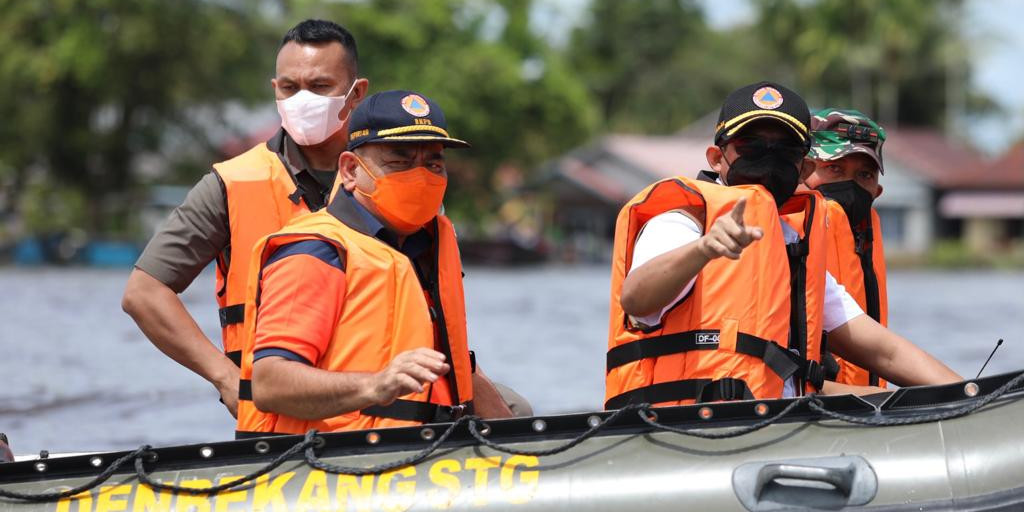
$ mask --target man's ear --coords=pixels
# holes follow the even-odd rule
[[[711,145],[706,150],[706,159],[712,171],[722,174],[726,167],[726,165],[723,150],[717,146]]]
[[[358,160],[353,152],[349,151],[345,151],[339,156],[338,169],[338,174],[337,178],[340,182],[342,187],[348,192],[353,192],[356,184],[356,173],[359,166]]]
[[[883,190],[883,186],[880,184],[878,184],[877,187],[876,192],[874,197],[876,198],[876,199],[882,195]]]
[[[816,164],[814,160],[807,158],[803,158],[800,169],[800,182],[803,182],[809,177],[813,174],[816,168]]]
[[[369,81],[365,78],[357,78],[352,91],[352,99],[351,108],[354,110],[365,97],[368,90]]]

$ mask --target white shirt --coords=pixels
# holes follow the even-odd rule
[[[639,234],[634,248],[630,272],[659,255],[697,240],[702,234],[702,229],[694,220],[682,213],[673,211],[660,214],[648,221]],[[830,273],[826,273],[823,327],[826,332],[831,331],[862,315],[863,311],[842,285],[838,283]],[[695,278],[684,287],[676,298],[660,311],[644,317],[633,317],[637,321],[646,325],[658,325],[664,313],[685,296],[693,286]],[[783,233],[787,243],[798,242],[798,233],[786,223],[782,222]]]
[[[642,227],[634,247],[630,272],[659,255],[697,240],[702,234],[702,228],[688,216],[679,212],[667,212],[658,215],[651,219]],[[823,327],[826,332],[832,331],[864,313],[857,303],[835,279],[830,273],[826,272]],[[657,325],[666,311],[681,300],[692,289],[696,276],[681,291],[678,296],[659,312],[643,317],[632,317],[637,321],[646,325]],[[787,243],[793,243],[799,241],[799,234],[785,222],[781,222],[784,238]],[[783,397],[788,398],[796,396],[796,390],[794,380],[790,378],[784,382]]]

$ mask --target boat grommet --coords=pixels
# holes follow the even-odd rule
[[[46,472],[48,467],[46,463],[44,462],[37,462],[34,466],[34,467],[36,471],[41,473]]]
[[[980,391],[978,384],[974,382],[968,382],[964,387],[964,392],[966,396],[970,397],[974,397],[978,395]]]
[[[653,422],[657,422],[659,417],[656,411],[649,409],[642,411],[642,413],[648,420]]]
[[[207,459],[211,458],[214,454],[214,452],[213,448],[208,446],[203,446],[205,447],[200,448],[199,452],[200,456]]]
[[[159,460],[159,456],[156,452],[148,451],[150,452],[145,452],[144,456],[144,462],[153,463],[157,462]]]
[[[381,439],[380,434],[376,432],[370,432],[366,434],[366,440],[368,444],[375,445],[379,443]]]
[[[532,429],[536,432],[544,432],[547,426],[545,421],[541,419],[535,419],[531,425]]]
[[[698,416],[703,420],[710,420],[713,416],[713,411],[711,407],[704,406],[706,407],[701,407],[698,411]]]
[[[587,423],[589,427],[594,428],[595,428],[601,424],[601,418],[596,415],[592,415],[587,418]]]
[[[423,428],[420,432],[420,436],[423,440],[430,441],[434,439],[436,433],[433,428]]]
[[[320,436],[317,436],[313,438],[313,448],[318,450],[323,448],[326,444],[326,439]],[[378,437],[379,439],[379,435],[378,433]]]
[[[488,424],[484,423],[481,423],[481,428],[479,429],[479,433],[484,436],[488,436],[491,432],[491,428]]]
[[[754,408],[754,411],[757,416],[766,416],[770,409],[768,405],[764,403],[757,403]]]
[[[103,460],[100,456],[95,456],[90,458],[90,463],[93,467],[97,467],[97,468],[102,466]]]
[[[257,453],[263,454],[268,453],[270,449],[270,444],[266,441],[259,441],[255,443],[254,448]]]

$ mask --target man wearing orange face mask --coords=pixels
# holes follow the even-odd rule
[[[296,434],[310,430],[332,431],[404,426],[450,420],[471,412],[488,418],[513,415],[492,384],[476,367],[467,343],[461,264],[452,224],[440,211],[447,182],[443,149],[468,147],[467,143],[449,136],[443,112],[436,103],[412,91],[389,91],[369,96],[351,115],[348,149],[339,157],[339,177],[327,208],[293,220],[281,230],[259,241],[253,250],[246,304],[246,341],[243,348],[242,379],[251,377],[253,402],[266,414],[251,424],[238,424],[239,435]]]

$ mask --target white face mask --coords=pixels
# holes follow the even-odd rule
[[[319,95],[304,89],[286,99],[276,101],[279,114],[282,120],[282,126],[299,146],[309,146],[321,143],[338,131],[342,126],[344,122],[339,116],[340,111],[345,107],[347,97],[355,86],[355,81],[345,95],[333,97]]]

